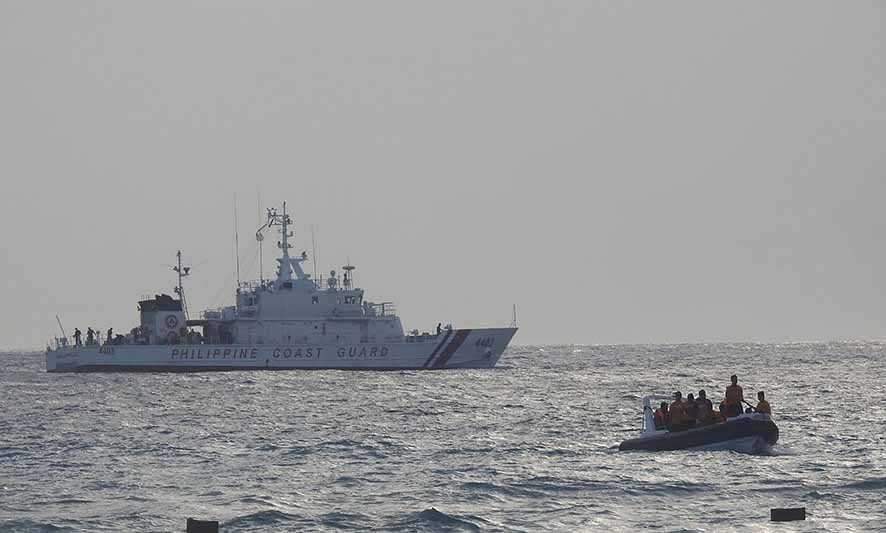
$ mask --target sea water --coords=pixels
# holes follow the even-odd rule
[[[637,531],[711,531],[738,530],[841,531],[886,529],[886,344],[852,342],[821,344],[718,344],[615,346],[522,346],[509,349],[495,370],[379,372],[314,371],[177,374],[46,374],[42,353],[7,353],[0,356],[0,531],[182,531],[187,517],[220,520],[223,531],[353,530],[408,531]],[[737,373],[747,399],[764,389],[781,432],[778,444],[767,456],[726,451],[617,452],[619,441],[639,435],[642,396],[648,393],[695,392],[703,388],[718,402],[732,373]],[[806,506],[808,521],[786,526],[769,523],[769,508]]]

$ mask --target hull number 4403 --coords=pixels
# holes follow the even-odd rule
[[[480,347],[484,347],[491,348],[494,343],[494,337],[484,337],[479,339],[475,342],[475,346]]]

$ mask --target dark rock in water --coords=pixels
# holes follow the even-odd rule
[[[186,533],[219,533],[219,521],[214,521],[198,520],[191,518],[187,518],[187,526]]]
[[[805,520],[806,516],[806,512],[805,507],[801,507],[797,508],[771,508],[771,521],[776,522],[792,521]]]

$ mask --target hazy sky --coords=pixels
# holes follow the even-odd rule
[[[192,311],[233,302],[233,202],[238,197],[243,278],[258,278],[254,232],[258,224],[257,189],[265,206],[288,200],[296,221],[296,250],[311,250],[310,226],[318,227],[320,270],[339,269],[349,256],[369,299],[397,301],[406,328],[430,329],[440,320],[460,326],[508,324],[513,303],[518,304],[518,344],[886,338],[886,34],[886,3],[873,1],[793,2],[491,2],[0,2],[0,155],[3,300],[0,306],[0,347],[40,347],[57,332],[56,313],[67,327],[127,330],[136,324],[138,296],[172,289],[174,253],[180,247],[194,270],[186,286]],[[265,271],[270,273],[274,251],[266,247]]]

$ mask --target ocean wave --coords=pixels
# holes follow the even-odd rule
[[[39,533],[62,532],[75,531],[77,530],[67,527],[54,525],[54,524],[23,519],[21,520],[14,520],[0,521],[0,532],[19,533]]]
[[[331,527],[338,530],[345,529],[362,531],[368,529],[367,524],[370,523],[371,518],[365,515],[352,513],[334,512],[322,515],[317,520],[320,525],[327,527]]]
[[[447,448],[436,451],[433,455],[438,456],[466,455],[473,454],[488,454],[495,451],[495,448],[491,447],[478,447],[476,448]]]
[[[316,521],[312,519],[276,510],[265,510],[233,518],[223,523],[220,529],[224,530],[228,528],[237,529],[241,529],[257,528],[266,530],[273,529],[271,526],[277,526],[284,529],[293,526],[297,526],[307,528],[316,525]]]
[[[578,492],[591,491],[595,492],[613,490],[620,488],[618,485],[608,482],[603,482],[592,480],[579,480],[562,478],[558,478],[547,476],[541,476],[518,482],[513,485],[522,488],[537,491],[548,494],[574,493]]]
[[[844,485],[840,488],[855,490],[873,490],[880,491],[886,489],[886,477],[881,477],[879,478],[872,478]]]
[[[506,497],[540,498],[545,496],[544,491],[530,489],[516,486],[500,485],[495,483],[489,482],[468,481],[460,484],[459,488],[463,491],[475,494],[480,494],[492,496],[502,499]]]
[[[818,501],[843,501],[847,498],[845,496],[830,492],[822,492],[815,490],[810,492],[803,495],[802,499],[805,501],[809,500]]]
[[[634,481],[621,489],[628,494],[639,495],[644,493],[651,494],[658,494],[671,495],[684,494],[705,493],[716,488],[708,483],[694,483],[682,481],[678,482],[663,482],[659,483],[655,482]]]
[[[242,497],[237,500],[238,503],[247,504],[257,504],[261,506],[276,507],[281,507],[275,502],[273,497],[265,495],[248,495]]]
[[[40,505],[75,505],[90,504],[94,503],[94,500],[83,499],[73,498],[61,498],[63,499],[52,500],[48,500],[40,503]]]
[[[17,457],[25,455],[26,451],[20,448],[11,447],[13,448],[0,448],[0,460],[5,460],[9,459],[13,460]]]
[[[416,513],[412,513],[401,519],[384,526],[382,529],[394,531],[480,531],[483,525],[488,523],[484,520],[470,516],[461,516],[453,514],[448,514],[432,507]]]

